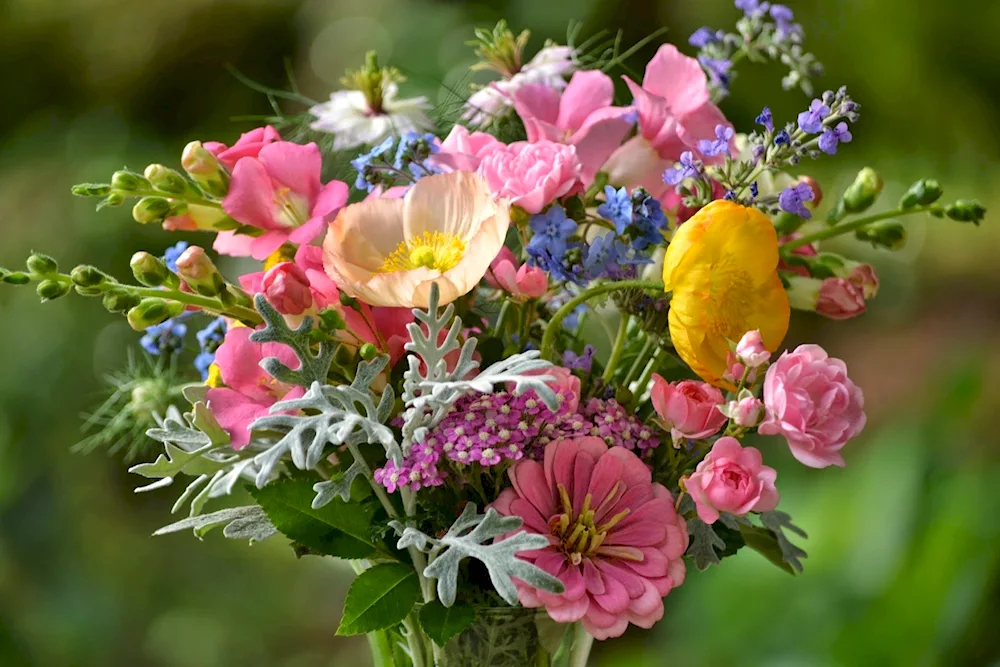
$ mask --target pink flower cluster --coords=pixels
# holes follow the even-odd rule
[[[718,439],[704,459],[698,464],[696,471],[684,480],[685,488],[695,502],[699,518],[707,524],[714,524],[722,511],[740,516],[752,511],[762,512],[772,510],[777,506],[779,498],[775,485],[776,473],[774,469],[763,465],[760,451],[752,447],[742,447],[738,439],[726,436]]]

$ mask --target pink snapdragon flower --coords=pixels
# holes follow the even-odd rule
[[[844,278],[831,277],[823,280],[819,285],[815,310],[819,314],[831,319],[840,320],[852,318],[863,314],[867,309],[863,288]]]
[[[540,213],[547,205],[562,197],[573,193],[581,186],[582,168],[575,147],[546,140],[535,142],[516,142],[510,145],[498,144],[483,155],[478,172],[486,181],[491,191],[496,197],[509,198],[512,205],[518,206],[531,215]]]
[[[742,447],[738,439],[726,436],[716,441],[711,450],[698,465],[695,472],[684,480],[684,487],[695,503],[699,517],[705,524],[714,524],[722,511],[739,516],[752,511],[771,511],[778,505],[779,495],[775,487],[777,473],[774,469],[763,465],[761,453],[754,447]]]
[[[629,187],[643,186],[654,194],[664,192],[662,173],[686,151],[691,151],[709,165],[721,161],[722,156],[710,157],[701,155],[697,148],[699,140],[715,138],[717,126],[731,127],[722,112],[710,99],[707,77],[698,61],[682,54],[672,44],[662,45],[647,66],[641,86],[628,78],[624,77],[633,95],[639,122],[639,134],[628,141],[612,154],[603,170],[609,173],[612,183]]]
[[[629,132],[633,124],[625,118],[629,113],[629,109],[613,107],[614,87],[612,79],[601,71],[577,71],[564,91],[538,84],[525,85],[514,94],[515,108],[524,123],[529,141],[533,143],[545,140],[574,145],[581,163],[584,185],[591,183],[600,168]]]
[[[517,299],[538,299],[547,292],[548,284],[547,274],[541,269],[527,264],[520,265],[510,248],[504,247],[490,265],[490,270],[486,273],[485,280],[494,288],[503,290]]]
[[[220,142],[207,142],[203,144],[204,148],[214,155],[225,168],[232,171],[239,160],[244,157],[257,157],[264,146],[281,140],[280,135],[273,127],[268,125],[242,134],[238,140],[231,148]]]
[[[725,405],[725,398],[719,389],[703,382],[687,380],[671,384],[658,374],[654,374],[651,398],[655,411],[666,423],[674,440],[704,438],[715,434],[725,425],[726,417],[718,408]]]
[[[271,406],[278,401],[300,397],[306,392],[303,388],[284,384],[276,380],[259,366],[263,358],[275,357],[291,368],[297,368],[300,362],[290,347],[277,343],[256,343],[249,341],[253,330],[247,327],[232,327],[227,333],[224,341],[216,352],[215,363],[219,368],[225,387],[208,389],[207,398],[210,409],[219,423],[231,436],[233,449],[239,450],[250,442],[250,426],[255,420],[268,414]]]
[[[272,267],[264,274],[261,284],[261,291],[265,296],[270,304],[280,313],[290,315],[301,315],[314,306],[311,286],[308,278],[303,270],[293,262],[282,262]]]
[[[780,434],[785,437],[795,458],[807,466],[819,468],[835,465],[843,467],[845,463],[839,451],[846,442],[860,433],[866,422],[863,393],[848,377],[846,365],[840,359],[830,358],[823,348],[816,345],[803,345],[790,352],[785,352],[769,367],[764,381],[763,396],[767,414],[758,431],[766,436]]]
[[[689,543],[685,521],[675,512],[670,491],[652,480],[650,471],[635,454],[625,448],[609,447],[595,436],[553,441],[545,447],[543,463],[522,459],[508,471],[514,488],[505,489],[492,506],[501,514],[523,518],[523,531],[544,535],[551,541],[547,548],[518,554],[563,582],[566,590],[558,596],[516,581],[521,605],[532,608],[543,607],[552,619],[563,624],[579,621],[592,636],[601,640],[622,635],[630,623],[648,629],[663,617],[663,597],[684,581],[685,569],[682,557]]]
[[[340,180],[321,185],[321,156],[316,143],[301,145],[290,142],[278,141],[262,146],[255,157],[241,157],[234,167],[228,193],[222,205],[227,214],[239,222],[265,231],[258,237],[234,234],[219,234],[214,247],[219,253],[240,256],[248,254],[261,261],[287,242],[303,245],[309,244],[324,232],[326,224],[348,200],[348,186]]]

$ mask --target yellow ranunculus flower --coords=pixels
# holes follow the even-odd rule
[[[665,253],[663,275],[665,290],[673,292],[669,315],[669,329],[674,347],[682,359],[702,378],[715,385],[730,386],[722,378],[727,368],[729,341],[737,341],[748,331],[759,330],[765,346],[772,352],[778,348],[787,332],[790,314],[788,297],[776,271],[779,259],[777,234],[771,221],[758,210],[723,200],[712,202],[679,227]]]

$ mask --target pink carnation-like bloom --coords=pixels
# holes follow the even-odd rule
[[[321,156],[316,143],[301,145],[290,142],[278,141],[262,146],[255,157],[243,157],[238,160],[233,170],[229,191],[223,201],[222,207],[228,215],[238,222],[265,230],[262,235],[255,237],[245,235],[220,233],[214,246],[219,253],[240,256],[248,254],[261,261],[287,242],[302,245],[309,244],[324,232],[326,225],[347,202],[349,189],[345,183],[336,181],[321,185]]]
[[[823,348],[816,345],[803,345],[790,352],[786,352],[768,369],[764,382],[763,396],[767,415],[758,430],[765,435],[781,434],[785,437],[795,458],[807,466],[819,468],[835,465],[843,467],[845,463],[839,451],[846,442],[860,433],[866,422],[863,393],[848,377],[846,365],[840,359],[830,358]]]
[[[247,327],[232,327],[227,333],[224,341],[217,351],[215,361],[226,387],[209,389],[207,393],[208,404],[217,421],[231,436],[233,449],[238,450],[247,445],[250,439],[250,426],[255,420],[268,414],[271,406],[279,400],[298,398],[305,393],[305,389],[280,383],[259,366],[263,358],[275,357],[291,368],[297,368],[300,362],[290,347],[277,343],[253,343],[249,339],[254,330]]]
[[[735,515],[744,515],[751,511],[771,511],[778,505],[779,497],[775,484],[777,474],[774,469],[763,465],[761,453],[754,447],[742,447],[739,441],[732,437],[721,437],[713,446],[711,450],[687,479],[684,487],[695,503],[699,518],[708,525],[717,521],[721,512],[728,512]]]
[[[542,269],[525,264],[520,265],[512,251],[505,246],[493,261],[485,277],[488,284],[495,288],[503,290],[518,299],[537,299],[544,295],[548,288],[548,281],[547,274]]]
[[[492,193],[496,196],[510,199],[512,205],[518,206],[530,214],[537,214],[554,201],[575,191],[580,185],[582,168],[575,147],[544,140],[535,143],[518,142],[508,145],[498,144],[483,156],[478,172],[486,181]]]
[[[654,374],[651,398],[655,411],[667,424],[674,440],[705,438],[718,432],[725,425],[726,417],[718,408],[726,403],[724,397],[719,389],[703,382],[687,380],[676,383],[670,383],[657,374]]]
[[[608,448],[599,438],[585,437],[551,442],[546,446],[543,463],[524,458],[509,470],[513,488],[505,489],[492,506],[501,514],[523,518],[523,531],[548,536],[550,543],[546,548],[518,555],[561,580],[566,590],[558,596],[517,581],[520,604],[529,608],[543,607],[552,619],[563,624],[579,621],[592,636],[601,640],[622,635],[630,622],[647,629],[663,617],[663,597],[684,581],[685,569],[682,557],[688,546],[687,524],[675,511],[671,494],[665,487],[652,481],[649,469],[632,451],[617,447]]]

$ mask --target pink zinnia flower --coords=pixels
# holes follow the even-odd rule
[[[795,458],[807,466],[819,468],[835,465],[843,467],[845,463],[839,451],[846,442],[860,433],[866,422],[863,393],[848,377],[846,365],[840,359],[830,358],[823,348],[816,345],[803,345],[790,352],[786,352],[768,369],[764,382],[763,395],[767,416],[757,431],[765,435],[781,434],[785,437]]]
[[[752,511],[772,511],[778,504],[779,496],[775,487],[776,471],[772,468],[763,465],[761,453],[754,447],[742,447],[739,441],[732,437],[723,437],[716,441],[708,455],[698,464],[696,471],[685,480],[685,489],[695,502],[699,518],[708,525],[717,521],[721,512],[726,512],[740,516]]]
[[[303,388],[280,383],[260,367],[260,362],[266,357],[275,357],[291,368],[297,368],[300,362],[290,347],[277,343],[255,343],[248,340],[254,331],[247,327],[229,328],[223,343],[217,350],[215,360],[226,387],[208,389],[207,396],[209,407],[221,426],[230,434],[233,448],[238,450],[247,445],[250,439],[250,426],[255,420],[268,414],[271,406],[278,401],[300,397],[306,392]]]
[[[278,141],[262,146],[255,157],[241,157],[234,167],[229,190],[222,205],[227,214],[238,222],[265,230],[262,235],[255,237],[233,234],[219,234],[214,247],[220,253],[240,256],[248,254],[261,261],[287,242],[302,245],[309,244],[323,232],[326,224],[348,200],[348,186],[340,180],[321,185],[321,156],[316,144],[299,145],[291,142]]]
[[[518,299],[537,299],[544,295],[548,288],[548,281],[547,274],[542,269],[525,264],[520,264],[512,252],[507,247],[503,247],[491,264],[490,268],[485,277],[488,284],[497,289],[503,290]]]
[[[612,79],[601,71],[577,71],[563,92],[545,85],[533,84],[522,87],[514,95],[515,107],[524,123],[529,141],[534,143],[544,140],[574,145],[581,164],[585,184],[592,182],[596,173],[629,132],[633,123],[625,119],[629,109],[613,107],[614,87]]]
[[[581,182],[582,168],[575,147],[545,140],[534,143],[526,142],[516,142],[510,145],[498,144],[483,156],[477,172],[484,177],[494,196],[510,199],[510,203],[531,214],[538,214],[550,203],[577,190]]]
[[[726,417],[718,408],[725,404],[724,396],[718,388],[700,381],[687,380],[676,383],[671,383],[654,373],[651,399],[655,410],[671,430],[673,440],[704,438],[715,434],[725,425]]]
[[[557,596],[518,582],[519,600],[526,607],[543,607],[552,619],[563,624],[581,621],[589,634],[601,640],[622,635],[630,622],[647,629],[663,617],[663,597],[684,581],[685,569],[682,557],[688,546],[687,526],[675,511],[671,494],[663,485],[652,482],[650,471],[634,453],[623,448],[609,447],[596,437],[554,441],[545,447],[544,463],[523,459],[509,470],[513,488],[505,489],[492,506],[503,515],[519,516],[525,521],[521,530],[548,536],[551,545],[541,550],[522,553],[521,557],[562,580],[565,592]]]

